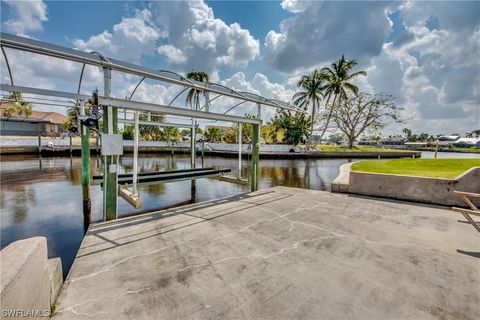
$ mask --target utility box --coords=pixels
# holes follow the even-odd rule
[[[123,138],[121,134],[103,134],[101,138],[102,139],[101,144],[101,151],[102,155],[106,156],[123,155]]]

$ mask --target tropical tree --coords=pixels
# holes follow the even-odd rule
[[[357,86],[350,82],[354,79],[360,76],[366,76],[366,71],[359,71],[351,73],[352,69],[358,64],[355,60],[347,60],[343,54],[342,57],[336,62],[332,63],[330,67],[325,67],[320,70],[327,84],[322,88],[324,91],[324,96],[327,97],[325,107],[328,111],[323,130],[320,136],[320,140],[322,139],[329,125],[334,108],[342,102],[340,101],[347,99],[348,92],[358,95],[359,90]],[[333,95],[333,100],[331,106],[329,103]]]
[[[179,129],[175,127],[164,127],[163,131],[161,133],[162,140],[169,141],[177,141],[180,139],[179,134]]]
[[[124,140],[133,140],[134,138],[134,126],[132,125],[125,125],[123,129],[122,131],[121,129],[121,133]]]
[[[280,129],[273,125],[274,124],[268,123],[270,124],[262,125],[260,128],[260,135],[263,140],[266,144],[275,144],[279,142],[283,141],[284,135],[284,129]]]
[[[220,129],[216,127],[208,127],[208,128],[205,133],[205,136],[212,142],[217,142],[221,141],[223,135],[221,129]]]
[[[9,94],[3,97],[3,100],[12,101],[12,103],[8,107],[3,110],[2,115],[8,117],[15,115],[29,117],[32,113],[32,107],[31,103],[24,101],[21,92],[10,92]]]
[[[393,96],[381,94],[373,95],[362,93],[357,95],[352,95],[341,101],[333,110],[332,117],[340,131],[344,133],[347,139],[349,149],[353,146],[354,141],[367,130],[375,132],[381,130],[387,123],[387,121],[393,121],[399,123],[403,122],[400,118],[400,111],[403,109],[396,106],[393,102]]]
[[[277,130],[284,130],[283,142],[288,144],[297,145],[301,143],[305,143],[310,136],[311,120],[305,113],[297,112],[293,114],[290,110],[282,109],[277,111],[271,122],[272,125],[276,127]]]
[[[315,114],[319,106],[320,101],[323,97],[323,86],[325,78],[323,74],[316,69],[309,75],[303,75],[296,85],[302,90],[293,95],[293,101],[295,105],[304,109],[306,111],[311,104],[311,111],[310,128],[308,141],[307,146],[309,150],[312,143],[313,129],[315,121]]]
[[[407,139],[408,140],[409,140],[411,135],[412,135],[412,131],[410,129],[406,128],[405,127],[402,131],[405,135]]]
[[[480,137],[480,129],[476,129],[478,130],[473,130],[465,135],[469,138]]]
[[[426,142],[428,140],[429,136],[427,133],[421,133],[418,137],[418,141],[422,142]]]
[[[192,109],[195,108],[195,110],[199,110],[200,108],[200,98],[202,91],[197,89],[192,88],[188,91],[186,99],[186,104],[189,104]],[[209,77],[208,73],[202,71],[198,71],[192,70],[191,72],[187,73],[186,78],[201,82],[207,82],[209,81]]]
[[[149,141],[156,141],[161,140],[164,136],[162,131],[159,126],[155,126],[142,124],[139,124],[139,136],[143,139]],[[151,114],[150,119],[151,122],[160,122],[160,123],[165,121],[165,116],[160,114]],[[139,116],[139,121],[148,121],[148,115],[142,112]]]

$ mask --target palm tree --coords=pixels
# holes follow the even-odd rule
[[[188,91],[188,93],[186,99],[186,103],[191,105],[192,110],[195,105],[195,109],[198,110],[200,109],[200,96],[202,92],[202,91],[193,88]],[[187,73],[186,77],[189,79],[195,80],[201,82],[209,82],[209,77],[208,73],[201,71],[196,71],[192,70],[191,72]]]
[[[27,102],[24,101],[21,93],[19,92],[10,92],[9,94],[3,97],[3,99],[8,101],[12,101],[12,103],[7,108],[3,110],[3,115],[9,118],[10,117],[15,114],[16,115],[20,116],[25,115],[25,117],[29,117],[32,113],[32,107],[31,103]]]
[[[350,81],[357,77],[367,75],[365,71],[361,71],[350,73],[353,68],[358,64],[355,60],[347,60],[343,54],[342,57],[336,62],[332,63],[330,67],[325,67],[320,70],[326,79],[327,85],[323,88],[325,97],[327,95],[327,101],[325,105],[326,109],[330,108],[325,124],[324,128],[320,137],[320,141],[322,139],[327,129],[333,112],[333,108],[343,100],[347,98],[347,93],[350,92],[357,96],[359,91],[358,87],[351,83]],[[333,101],[330,107],[328,104],[333,94]]]
[[[275,133],[279,131],[279,130],[283,130],[284,132],[283,142],[293,145],[297,145],[300,143],[305,143],[309,136],[311,125],[311,120],[306,114],[302,113],[293,113],[289,110],[279,109],[273,118],[272,117],[271,125],[273,125],[275,129]]]
[[[310,129],[310,133],[308,139],[307,150],[309,150],[312,142],[313,130],[314,125],[315,121],[315,113],[323,96],[323,85],[325,78],[323,74],[316,69],[309,75],[303,75],[296,85],[303,90],[298,92],[293,95],[293,101],[295,105],[307,110],[310,105],[312,105]]]
[[[208,127],[208,128],[205,133],[206,137],[210,139],[211,142],[216,142],[221,141],[222,137],[222,132],[219,128],[215,127]]]

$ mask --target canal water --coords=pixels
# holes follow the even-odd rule
[[[82,210],[81,169],[81,159],[77,157],[52,157],[42,158],[35,156],[2,156],[0,162],[1,167],[0,182],[1,191],[0,204],[1,211],[0,220],[1,225],[0,232],[1,248],[16,240],[35,236],[45,236],[48,241],[49,257],[61,257],[65,277],[68,272],[84,235],[84,222]],[[190,192],[191,181],[183,181],[144,186],[139,187],[143,208],[137,211],[121,198],[117,201],[119,217],[175,206],[225,197],[249,191],[247,186],[207,178],[197,180],[195,195]],[[300,160],[261,160],[261,189],[276,186],[284,186],[322,190],[329,190],[331,181],[338,175],[339,166],[353,160],[345,159],[318,159]],[[139,171],[154,171],[190,168],[190,159],[188,154],[178,154],[173,157],[169,155],[139,155]],[[238,160],[234,158],[213,157],[209,156],[204,158],[197,157],[197,167],[232,168],[233,175],[237,173]],[[102,221],[102,192],[99,186],[92,186],[92,221]],[[120,172],[128,172],[132,170],[133,159],[129,155],[120,158]],[[100,174],[101,166],[101,157],[91,156],[92,174]],[[439,153],[439,157],[479,157],[473,154]],[[243,163],[242,176],[246,177],[248,173],[249,161],[245,159]],[[422,157],[433,157],[433,153],[423,152]]]

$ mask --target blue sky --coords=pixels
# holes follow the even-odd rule
[[[363,91],[390,93],[395,96],[397,104],[405,108],[404,115],[409,121],[407,125],[415,132],[443,133],[466,132],[480,127],[480,2],[443,2],[360,1],[283,1],[228,1],[160,2],[82,1],[1,1],[1,31],[35,38],[44,41],[84,50],[96,50],[106,55],[155,68],[169,69],[182,73],[195,69],[201,69],[209,72],[213,80],[235,88],[251,91],[287,101],[295,91],[295,83],[298,77],[314,69],[328,65],[343,54],[358,61],[358,69],[367,70],[368,76],[357,83]],[[72,89],[79,67],[27,56],[17,55],[11,57],[17,84],[40,84],[45,87],[59,89]],[[166,102],[177,93],[171,88],[160,83],[148,82],[139,90],[138,99]],[[137,79],[118,76],[114,83],[114,93],[119,96],[126,95]],[[100,86],[98,70],[90,70],[85,80],[85,90]],[[390,126],[384,134],[400,133],[403,126]],[[2,60],[2,82],[6,81],[5,67]],[[274,111],[265,113],[265,121]]]

